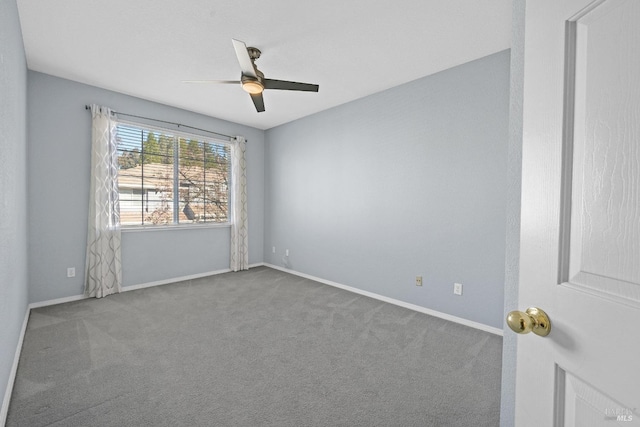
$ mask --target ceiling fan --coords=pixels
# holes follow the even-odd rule
[[[267,79],[255,64],[255,60],[259,58],[261,54],[260,50],[254,47],[247,47],[245,43],[236,39],[232,39],[232,41],[241,70],[241,77],[239,81],[227,80],[199,80],[183,81],[186,83],[210,83],[233,84],[241,84],[242,88],[249,94],[255,106],[257,112],[265,112],[265,107],[262,92],[266,89],[318,92],[320,85],[280,80]]]

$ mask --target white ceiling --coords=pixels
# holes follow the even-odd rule
[[[511,0],[325,0],[312,2],[299,0],[108,0],[17,0],[29,69],[205,114],[262,129],[267,129],[505,49],[510,48]],[[186,84],[181,80],[202,79],[239,79],[240,71],[231,41],[233,37],[262,50],[262,57],[255,62],[268,78],[320,84],[319,93],[267,90],[264,94],[266,112],[257,114],[249,96],[238,85]]]

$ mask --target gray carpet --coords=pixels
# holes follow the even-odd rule
[[[502,337],[456,324],[265,267],[113,295],[100,300],[90,299],[32,310],[28,324],[6,426],[447,426],[498,426]]]

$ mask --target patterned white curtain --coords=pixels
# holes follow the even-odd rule
[[[116,124],[111,110],[105,107],[91,105],[92,119],[92,136],[90,198],[88,224],[88,234],[85,279],[85,296],[101,298],[110,294],[121,292],[122,281],[121,258],[121,237],[119,213],[118,172],[116,132]]]
[[[230,266],[231,271],[248,270],[248,226],[247,203],[246,178],[246,165],[245,160],[246,142],[243,137],[239,136],[233,140],[231,149],[232,161],[232,196],[231,241]]]

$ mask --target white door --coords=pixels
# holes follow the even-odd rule
[[[640,426],[640,0],[529,0],[526,4],[523,125],[523,170],[519,307],[519,311],[534,306],[546,311],[551,321],[551,332],[545,337],[529,334],[518,336],[516,403],[516,426]]]

